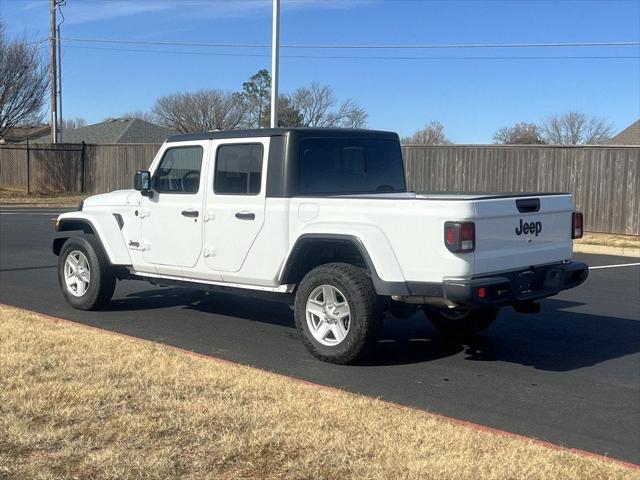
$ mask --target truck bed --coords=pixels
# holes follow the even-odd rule
[[[569,193],[539,193],[433,192],[425,193],[405,192],[375,193],[293,198],[293,211],[298,211],[298,204],[303,204],[303,209],[318,208],[316,220],[325,228],[329,226],[326,222],[337,222],[342,225],[357,225],[365,242],[376,230],[399,263],[405,281],[442,281],[446,277],[471,277],[526,268],[532,266],[562,262],[572,257],[571,221],[574,204]],[[451,253],[444,246],[444,224],[449,221],[458,222],[475,222],[475,251],[468,253]],[[384,263],[390,259],[385,255],[379,260]],[[309,231],[312,225],[306,224],[302,230]]]

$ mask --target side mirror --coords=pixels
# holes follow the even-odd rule
[[[149,171],[138,171],[134,177],[134,189],[140,191],[143,196],[153,197],[153,192],[151,189],[151,176]]]

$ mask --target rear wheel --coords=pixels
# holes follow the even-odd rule
[[[58,266],[58,278],[60,287],[67,302],[75,308],[83,310],[96,310],[106,304],[111,299],[115,289],[116,278],[114,270],[109,263],[100,243],[94,235],[83,235],[69,238],[63,245],[59,255]]]
[[[427,317],[434,326],[443,333],[447,335],[461,337],[470,336],[481,332],[489,328],[496,318],[499,312],[499,308],[476,309],[464,308],[437,309],[424,306],[424,309]]]
[[[376,293],[370,278],[363,269],[348,264],[332,263],[319,266],[308,273],[299,284],[296,294],[294,311],[297,328],[305,346],[315,357],[327,362],[339,364],[351,363],[361,359],[375,346],[382,323],[382,319]]]

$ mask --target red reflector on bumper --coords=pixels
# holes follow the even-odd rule
[[[486,295],[485,287],[479,287],[477,290],[477,296],[480,298],[484,298]]]

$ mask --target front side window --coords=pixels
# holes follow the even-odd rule
[[[308,138],[301,141],[300,146],[298,194],[346,194],[369,193],[400,192],[406,191],[402,153],[397,141],[380,139],[336,138]]]
[[[189,146],[187,147],[176,147],[168,149],[164,154],[159,166],[154,177],[154,189],[160,193],[191,194],[197,193],[199,189],[200,177],[203,154],[203,148],[200,146]]]
[[[263,150],[263,144],[237,144],[233,145],[221,145],[217,151],[214,184],[214,190],[216,194],[239,195],[256,195],[260,193],[262,172]]]

